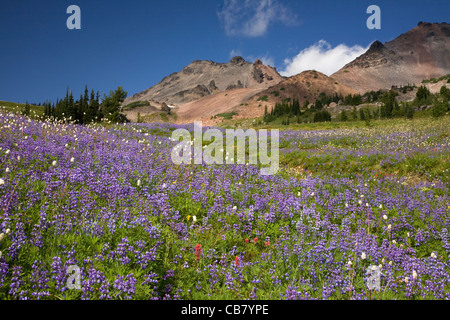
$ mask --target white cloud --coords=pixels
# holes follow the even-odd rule
[[[303,50],[293,58],[284,60],[285,69],[279,72],[284,76],[291,76],[306,70],[310,70],[314,69],[327,75],[330,75],[337,71],[350,62],[368,50],[370,46],[364,48],[358,45],[356,45],[349,47],[344,44],[341,44],[333,48],[332,48],[330,44],[324,40],[320,40],[319,42]]]
[[[225,31],[227,35],[242,35],[250,37],[258,37],[263,35],[267,32],[269,25],[276,22],[280,22],[286,25],[295,25],[297,17],[293,14],[284,6],[276,0],[225,0],[222,8],[218,13],[219,18],[224,27]]]

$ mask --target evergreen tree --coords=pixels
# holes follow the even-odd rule
[[[348,121],[348,117],[345,110],[342,110],[340,117],[341,121],[343,122]]]
[[[80,113],[81,123],[85,124],[90,122],[85,120],[87,120],[86,115],[87,115],[86,112],[88,110],[89,102],[89,92],[87,86],[86,84],[83,99],[81,104],[81,108]]]
[[[76,108],[72,92],[72,90],[70,90],[70,91],[67,103],[66,105],[67,107],[65,114],[66,119],[70,120],[68,121],[73,121],[76,117]]]
[[[379,119],[380,115],[380,109],[376,108],[378,109],[374,110],[373,114],[373,118],[375,119]]]
[[[95,104],[97,108],[96,115],[97,113],[98,119],[99,120],[101,120],[104,116],[101,110],[100,99],[100,94],[98,90],[96,94]]]
[[[26,116],[30,116],[31,112],[31,109],[29,104],[27,100],[24,108],[24,111],[21,113]]]
[[[448,102],[447,98],[440,99],[436,98],[434,101],[432,109],[432,116],[436,118],[443,116],[447,112],[448,106]]]
[[[381,98],[382,103],[384,104],[381,109],[381,118],[390,118],[392,117],[394,108],[398,109],[398,104],[395,97],[397,95],[395,91],[391,90],[390,91],[384,94]]]
[[[450,88],[449,90],[446,86],[442,86],[440,90],[440,94],[442,97],[443,98],[447,98],[447,100],[450,100]]]
[[[407,104],[406,107],[406,112],[405,114],[408,119],[413,119],[414,115],[414,109],[412,105],[411,104]]]
[[[354,121],[358,119],[357,112],[357,110],[355,106],[354,106],[351,114],[352,116],[352,120],[354,120]]]
[[[92,90],[90,95],[90,99],[88,105],[86,106],[86,110],[85,112],[86,114],[84,118],[84,123],[89,123],[93,121],[96,121],[96,117],[98,116],[98,107],[97,102],[95,96],[94,90]]]
[[[360,108],[359,111],[360,115],[360,119],[361,121],[365,121],[366,119],[366,115],[363,108]]]
[[[126,122],[126,117],[120,113],[120,108],[127,95],[127,91],[124,91],[122,87],[118,87],[114,92],[110,90],[110,95],[104,97],[101,107],[102,112],[107,119],[113,122]]]
[[[414,99],[414,104],[418,106],[428,105],[431,104],[431,94],[429,90],[424,86],[420,86],[417,91],[415,101]]]

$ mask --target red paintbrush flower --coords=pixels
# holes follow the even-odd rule
[[[201,245],[199,244],[197,244],[195,248],[195,252],[196,260],[198,261],[200,259],[201,251]]]

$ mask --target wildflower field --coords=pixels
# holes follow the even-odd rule
[[[450,118],[381,121],[372,127],[329,130],[285,130],[280,132],[280,172],[272,176],[262,176],[258,167],[250,165],[174,165],[169,156],[176,143],[170,139],[172,130],[181,127],[193,130],[193,125],[149,124],[103,125],[84,126],[31,119],[5,111],[0,113],[0,299],[255,299],[450,299],[450,215],[449,190]],[[380,288],[367,286],[370,268],[380,269]],[[80,289],[67,286],[74,266],[80,270]]]

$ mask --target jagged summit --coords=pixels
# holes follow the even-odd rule
[[[368,51],[369,52],[376,52],[381,51],[384,47],[384,46],[380,41],[376,40],[376,41],[372,43]]]
[[[229,62],[233,64],[242,64],[246,62],[241,56],[236,56],[232,58]]]
[[[450,72],[450,25],[446,23],[439,23],[419,22],[417,26],[393,40],[383,44],[379,41],[373,42],[368,51],[331,76],[340,82],[361,92],[383,89],[414,83],[418,83],[425,79],[442,76]]]
[[[178,106],[201,98],[210,95],[227,90],[243,88],[258,88],[262,90],[276,84],[283,79],[274,68],[264,65],[259,59],[254,63],[247,62],[241,56],[235,56],[227,63],[218,63],[208,60],[195,60],[180,71],[172,74],[164,78],[161,82],[150,88],[142,92],[136,94],[128,98],[124,102],[124,106],[135,101],[150,101],[160,103],[164,102],[170,105]]]

